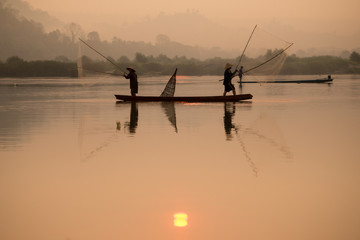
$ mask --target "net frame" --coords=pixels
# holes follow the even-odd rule
[[[175,92],[176,82],[176,78],[177,68],[176,68],[174,73],[173,74],[170,78],[168,82],[160,96],[161,97],[173,97]]]

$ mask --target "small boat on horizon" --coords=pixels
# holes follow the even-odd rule
[[[327,78],[312,79],[301,80],[281,80],[263,81],[239,81],[237,82],[241,84],[244,83],[299,83],[297,84],[304,83],[329,83],[333,81],[333,79],[330,74]]]

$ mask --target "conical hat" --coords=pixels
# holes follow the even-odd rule
[[[224,69],[228,69],[232,67],[233,65],[229,63],[226,63],[225,67],[224,68]]]
[[[130,66],[125,69],[135,71],[135,69],[131,66]]]

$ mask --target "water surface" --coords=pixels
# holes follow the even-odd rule
[[[168,239],[281,239],[318,240],[359,239],[360,203],[360,147],[360,76],[338,75],[332,84],[244,84],[235,90],[239,93],[252,93],[253,100],[235,103],[123,103],[115,101],[114,94],[126,94],[130,92],[128,82],[120,78],[50,79],[0,79],[0,86],[0,225],[0,238],[6,240],[25,239],[29,240]],[[178,76],[175,95],[222,95],[221,77],[211,76],[196,77]],[[169,77],[139,77],[139,95],[160,95]],[[188,226],[184,228],[173,227],[173,213],[184,212],[188,214]],[[285,79],[311,79],[319,76],[281,76]],[[267,77],[257,77],[256,80],[271,79]]]

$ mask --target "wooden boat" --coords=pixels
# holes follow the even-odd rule
[[[175,96],[171,97],[151,96],[141,96],[119,95],[115,95],[115,96],[117,100],[128,101],[137,101],[158,102],[233,102],[252,99],[253,96],[250,94],[240,94],[238,95],[216,96]]]
[[[175,70],[164,89],[160,96],[141,96],[119,95],[115,95],[117,100],[128,101],[136,101],[157,102],[234,102],[244,100],[252,99],[253,95],[249,94],[230,95],[226,96],[174,96],[175,90],[177,68]]]
[[[333,78],[329,77],[331,78],[327,77],[329,78],[314,79],[302,80],[284,80],[266,81],[238,81],[238,83],[299,83],[297,84],[304,83],[329,83],[333,81]]]

